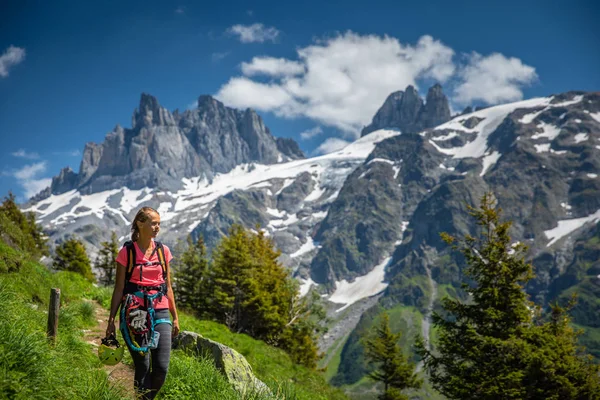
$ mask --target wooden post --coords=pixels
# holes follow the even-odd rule
[[[49,308],[48,316],[47,335],[50,340],[55,341],[57,335],[58,329],[58,323],[60,303],[60,288],[52,288],[51,290]]]

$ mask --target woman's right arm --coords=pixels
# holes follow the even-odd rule
[[[110,311],[106,333],[106,337],[110,336],[111,334],[115,335],[115,317],[122,299],[125,282],[125,267],[119,263],[116,263],[116,275],[114,288],[111,301]]]

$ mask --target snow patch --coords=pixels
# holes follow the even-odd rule
[[[381,158],[375,158],[371,160],[365,165],[369,165],[374,162],[382,162],[387,163],[393,165],[394,165],[394,162],[390,160]]]
[[[567,210],[571,210],[572,208],[572,206],[567,203],[560,203],[561,207]]]
[[[543,232],[550,241],[546,246],[548,247],[550,246],[563,237],[569,234],[578,229],[588,222],[596,222],[600,220],[600,209],[594,213],[585,217],[573,219],[563,220],[558,221],[558,225],[554,228]]]
[[[600,123],[600,112],[595,112],[597,113],[589,113],[589,116],[593,118],[595,120]]]
[[[593,173],[589,173],[588,172],[587,177],[592,178],[597,178],[598,176],[597,174]]]
[[[548,143],[544,144],[534,144],[535,149],[536,147],[536,152],[539,153],[545,152],[549,152],[550,150],[551,143]]]
[[[313,240],[311,236],[307,236],[307,241],[295,252],[290,255],[291,258],[295,258],[307,253],[311,251],[316,248],[316,247]]]
[[[483,176],[498,160],[498,159],[503,155],[496,151],[495,151],[490,154],[485,156],[482,161],[483,165],[482,172],[481,170],[480,176]]]
[[[351,283],[345,280],[335,282],[336,289],[334,293],[327,299],[333,303],[344,304],[344,306],[335,311],[340,312],[352,304],[364,298],[370,297],[379,293],[387,288],[388,283],[383,282],[385,275],[385,269],[391,261],[393,257],[388,257],[375,267],[366,275],[358,277]]]
[[[584,133],[579,133],[575,135],[574,138],[575,143],[579,143],[585,141],[587,141],[589,137],[588,134]]]
[[[309,277],[309,278],[305,280],[301,280],[301,284],[299,290],[300,292],[300,296],[303,297],[308,293],[312,285],[317,286],[319,285],[315,282]]]
[[[393,179],[396,180],[398,175],[400,171],[400,167],[398,166],[394,166],[392,167],[394,171],[394,175]]]
[[[267,207],[266,209],[267,213],[275,217],[281,218],[281,217],[285,216],[286,212],[287,211],[281,211]]]
[[[536,126],[538,129],[542,129],[542,132],[540,133],[535,134],[531,136],[531,139],[548,138],[549,140],[553,140],[559,135],[561,130],[559,127],[541,122],[541,123]]]
[[[446,141],[453,138],[458,136],[458,133],[453,131],[446,135],[435,137],[434,137],[431,139],[437,142],[438,141]]]

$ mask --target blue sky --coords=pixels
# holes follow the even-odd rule
[[[294,137],[308,155],[330,151],[356,138],[388,94],[413,83],[423,95],[432,83],[441,82],[456,112],[470,104],[493,104],[574,90],[600,91],[600,6],[593,1],[432,1],[410,2],[393,1],[267,2],[116,1],[94,2],[70,1],[4,1],[0,10],[0,135],[2,142],[0,164],[0,197],[11,191],[21,200],[42,188],[66,165],[77,172],[85,142],[100,143],[116,124],[131,127],[131,117],[143,91],[154,95],[169,110],[190,108],[200,94],[212,94],[232,107],[255,107],[275,136]]]

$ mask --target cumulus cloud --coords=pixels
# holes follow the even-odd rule
[[[11,45],[0,57],[0,77],[6,78],[9,74],[9,69],[17,65],[22,62],[25,58],[26,53],[24,48],[15,47]]]
[[[522,86],[532,84],[538,77],[534,68],[524,64],[521,60],[513,57],[508,58],[501,54],[495,53],[485,57],[477,53],[472,53],[466,66],[459,71],[460,84],[455,89],[455,101],[460,104],[468,104],[475,100],[480,100],[489,104],[521,100],[523,97]]]
[[[369,35],[360,35],[349,32],[297,50],[298,61],[265,57],[255,57],[251,62],[241,65],[244,76],[234,78],[221,87],[216,97],[232,107],[250,107],[265,111],[273,111],[277,116],[290,117],[304,116],[323,124],[341,129],[351,137],[357,137],[362,126],[366,125],[391,91],[403,89],[410,85],[418,86],[416,80],[420,78],[431,78],[444,82],[454,73],[453,50],[429,36],[423,36],[415,46],[401,44],[395,37]],[[250,77],[259,73],[272,78],[269,83],[255,81]],[[266,102],[265,97],[271,100]]]
[[[315,154],[326,154],[334,152],[342,149],[347,146],[350,142],[339,138],[333,137],[328,138],[315,149]]]
[[[307,140],[319,135],[323,133],[323,129],[319,126],[315,127],[307,130],[300,133],[300,137],[304,140]]]
[[[51,184],[51,178],[42,178],[39,176],[46,171],[46,162],[42,161],[34,164],[27,165],[16,171],[14,171],[12,175],[19,181],[18,183],[24,188],[24,197],[29,198],[40,192]]]
[[[176,8],[175,11],[176,14],[180,14],[180,15],[185,13],[185,8],[184,6],[180,6]]]
[[[239,40],[243,43],[248,43],[257,42],[262,43],[266,41],[275,42],[281,32],[273,27],[267,27],[260,23],[256,23],[251,25],[234,25],[227,30],[228,33],[239,36]]]
[[[250,63],[243,62],[241,66],[243,74],[247,76],[264,75],[275,77],[282,77],[299,75],[304,73],[305,71],[304,65],[300,62],[292,61],[282,58],[264,57],[254,57]]]
[[[35,152],[30,152],[32,153],[27,152],[23,149],[19,149],[18,151],[11,153],[12,156],[29,159],[37,159],[39,158],[39,154]]]
[[[455,62],[455,51],[430,35],[423,36],[414,44],[402,43],[395,37],[372,35],[362,35],[350,32],[331,37],[317,40],[311,45],[297,49],[297,59],[276,58],[267,56],[254,57],[251,61],[241,64],[242,75],[232,78],[219,89],[215,96],[229,106],[239,108],[251,107],[260,111],[267,111],[284,118],[307,117],[320,125],[333,127],[342,131],[347,139],[356,139],[362,127],[369,124],[373,116],[391,92],[405,89],[409,84],[419,89],[419,84],[428,81],[436,81],[444,85],[447,93],[454,93],[456,103],[467,103],[474,100],[484,100],[490,104],[522,98],[521,87],[536,78],[535,69],[522,63],[519,59],[506,57],[496,53],[485,57],[474,53]]]

